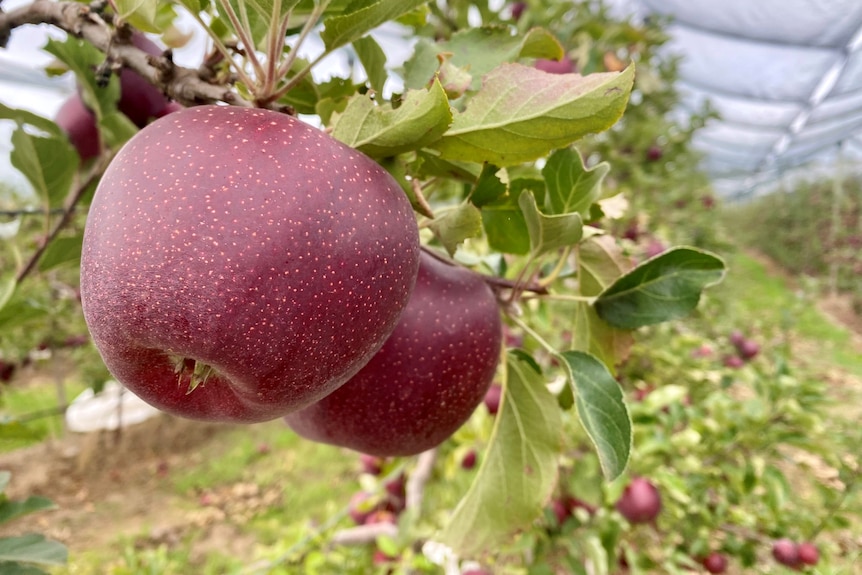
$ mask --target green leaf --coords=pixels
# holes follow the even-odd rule
[[[47,571],[33,565],[27,565],[16,562],[11,563],[9,562],[0,562],[0,571],[5,575],[50,575]]]
[[[67,561],[68,553],[66,547],[57,541],[48,540],[41,534],[29,534],[24,536],[0,538],[0,561],[18,561],[43,565],[64,565]]]
[[[245,0],[258,14],[268,20],[274,20],[281,22],[299,2],[299,0],[281,0],[278,7],[274,0]]]
[[[561,446],[561,420],[555,397],[547,390],[542,376],[532,359],[520,352],[509,352],[506,360],[504,391],[486,455],[470,488],[453,512],[439,539],[462,556],[474,556],[500,545],[518,531],[527,528],[541,513],[555,486],[557,475],[557,459]]]
[[[386,63],[386,56],[384,52],[377,42],[370,36],[365,36],[353,42],[353,46],[366,73],[370,87],[378,94],[383,94],[384,84],[388,77],[387,71],[385,67]]]
[[[97,86],[94,72],[95,68],[105,61],[105,55],[96,48],[87,42],[69,35],[65,41],[58,41],[54,39],[49,39],[44,50],[53,55],[67,66],[75,74],[79,91],[86,106],[92,110],[98,119],[111,112],[116,111],[116,105],[120,96],[120,84],[117,74],[112,74],[107,86],[103,87]]]
[[[427,90],[414,90],[407,93],[400,107],[393,109],[389,105],[382,106],[377,104],[366,95],[358,95],[351,99],[344,113],[337,119],[332,135],[337,139],[373,157],[386,157],[421,148],[438,140],[448,127],[452,120],[449,104],[441,85],[437,81]]]
[[[128,22],[138,29],[147,32],[158,32],[160,31],[156,23],[156,17],[158,5],[158,0],[116,0],[116,7],[120,18]]]
[[[0,441],[7,440],[19,440],[42,439],[42,434],[32,426],[28,426],[20,421],[0,418]]]
[[[563,214],[576,212],[586,219],[590,216],[590,206],[601,198],[601,184],[610,169],[610,164],[602,162],[588,170],[579,151],[572,148],[564,148],[554,152],[548,159],[542,171],[547,187],[547,202],[553,214]]]
[[[0,102],[0,120],[12,120],[19,124],[30,125],[50,135],[62,137],[63,133],[59,126],[53,121],[28,111],[11,108]]]
[[[124,114],[116,110],[104,113],[99,121],[99,130],[105,146],[112,149],[117,149],[121,146],[137,133],[138,129],[130,119]]]
[[[533,193],[529,190],[521,193],[519,200],[519,204],[524,215],[529,235],[531,252],[535,256],[577,244],[583,236],[583,224],[580,215],[575,213],[547,216],[539,210]]]
[[[82,250],[83,233],[80,233],[75,236],[69,237],[59,237],[54,239],[47,247],[39,262],[39,267],[40,271],[45,271],[66,263],[79,263]]]
[[[24,175],[47,206],[58,207],[66,197],[74,180],[79,161],[77,153],[65,137],[57,136],[45,137],[33,136],[20,127],[12,133],[12,143],[14,147],[10,156],[11,164]]]
[[[446,54],[445,63],[468,72],[473,78],[471,89],[479,90],[483,76],[502,64],[516,61],[522,58],[544,58],[557,59],[563,56],[563,48],[553,34],[541,28],[533,28],[524,35],[513,35],[508,28],[499,26],[485,26],[458,31],[447,41],[435,43],[425,40],[420,41],[414,49],[414,54],[405,65],[405,85],[410,88],[417,88],[427,85],[440,66],[439,55]]]
[[[706,251],[688,247],[676,247],[644,262],[617,280],[600,294],[594,305],[599,317],[613,326],[625,329],[633,329],[683,317],[692,311],[698,304],[702,290],[721,281],[725,273],[725,265],[722,259]]]
[[[338,47],[348,44],[364,36],[367,32],[388,21],[393,20],[425,4],[428,0],[359,0],[351,3],[345,11],[337,16],[329,17],[324,20],[324,29],[320,34],[328,52]]]
[[[620,73],[602,73],[584,77],[576,74],[553,75],[519,64],[503,64],[484,77],[482,87],[463,112],[456,114],[450,128],[434,146],[444,158],[457,158],[462,161],[486,162],[506,166],[532,161],[556,149],[567,146],[587,134],[606,130],[620,118],[628,100],[635,69],[631,67]]]
[[[596,296],[604,290],[620,277],[632,268],[632,264],[622,251],[615,238],[609,235],[598,235],[587,239],[578,246],[577,258],[578,266],[578,285],[580,295],[589,296]]]
[[[431,222],[429,226],[446,249],[450,255],[454,255],[458,245],[466,239],[481,236],[482,222],[480,210],[470,202],[464,202],[453,209],[446,211]]]
[[[56,508],[56,505],[50,500],[46,498],[38,496],[31,496],[24,500],[8,501],[0,502],[0,523],[4,523],[21,516],[40,511]]]
[[[633,333],[629,330],[623,330],[612,326],[599,317],[594,307],[586,302],[578,302],[575,309],[574,320],[572,349],[588,352],[595,356],[607,366],[613,373],[615,367],[628,357],[634,341]]]
[[[579,351],[568,351],[557,354],[567,368],[572,383],[575,388],[576,404],[582,425],[596,447],[601,466],[606,479],[611,480],[615,479],[624,471],[631,453],[632,441],[632,432],[631,421],[623,399],[623,395],[619,385],[603,363],[590,354]]]
[[[470,195],[470,201],[475,205],[480,207],[499,200],[506,194],[508,190],[506,185],[497,174],[501,170],[497,167],[486,163]]]
[[[522,192],[529,189],[537,198],[544,196],[544,181],[538,178],[526,177],[518,177],[510,180],[508,192],[496,201],[482,205],[482,212],[483,224],[490,246],[496,250],[503,252],[524,255],[530,251],[530,235],[524,215],[519,205],[518,200]]]

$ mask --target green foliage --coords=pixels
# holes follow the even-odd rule
[[[0,537],[0,568],[5,573],[26,575],[46,572],[39,567],[66,564],[68,552],[64,545],[46,538],[40,534],[31,533],[26,535]],[[0,523],[5,523],[27,514],[53,508],[53,504],[45,498],[32,496],[24,500],[10,500],[5,492],[11,477],[9,471],[0,471]]]

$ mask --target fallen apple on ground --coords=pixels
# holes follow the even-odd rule
[[[381,349],[361,371],[342,387],[313,405],[288,415],[285,419],[292,429],[305,438],[380,456],[403,456],[416,454],[440,444],[459,428],[483,400],[494,376],[502,345],[502,327],[495,295],[479,274],[442,261],[423,251],[413,294],[394,331]]]
[[[214,421],[257,422],[278,418],[327,396],[354,375],[377,351],[394,328],[410,296],[418,268],[418,231],[411,207],[401,188],[376,162],[292,117],[267,110],[217,106],[200,106],[177,111],[145,127],[123,147],[107,169],[95,193],[85,229],[81,266],[82,309],[94,342],[115,378],[151,405],[178,416]]]

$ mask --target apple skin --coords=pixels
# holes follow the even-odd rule
[[[395,327],[411,293],[418,267],[419,247],[416,219],[402,189],[376,162],[295,118],[267,110],[220,106],[197,106],[175,112],[146,126],[123,147],[108,167],[95,193],[85,230],[81,266],[81,291],[84,316],[96,347],[115,378],[145,401],[166,412],[191,419],[252,423],[274,419],[324,398],[352,377],[377,351]],[[212,369],[205,379],[199,363]]]
[[[121,97],[116,107],[140,128],[145,126],[153,119],[165,115],[170,102],[161,91],[146,80],[136,72],[124,67],[120,72]],[[135,32],[131,37],[131,42],[134,46],[150,55],[159,56],[165,51],[143,34]]]
[[[649,480],[641,477],[634,477],[627,486],[616,504],[617,510],[632,524],[648,523],[654,521],[661,511],[662,503],[659,491]]]
[[[773,543],[772,550],[773,558],[779,563],[787,567],[796,568],[801,565],[797,543],[785,538],[777,540]]]
[[[803,542],[798,544],[797,548],[799,560],[802,564],[814,566],[819,562],[819,550],[814,544],[807,542]]]
[[[92,111],[87,108],[79,94],[74,93],[62,104],[55,117],[55,122],[67,135],[70,141],[77,151],[82,161],[95,157],[100,153],[100,138],[96,118]]]
[[[702,560],[702,564],[707,572],[713,574],[722,574],[726,572],[728,565],[728,560],[723,554],[716,552],[712,552]]]
[[[294,431],[305,438],[380,456],[405,456],[417,454],[440,444],[459,428],[482,401],[494,377],[502,343],[502,325],[495,295],[480,276],[464,268],[450,265],[423,251],[413,294],[395,330],[380,350],[356,376],[336,391],[308,408],[290,414],[284,419]]]

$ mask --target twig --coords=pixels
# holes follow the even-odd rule
[[[398,536],[398,526],[394,524],[384,522],[382,523],[367,524],[340,530],[333,534],[330,539],[330,543],[337,545],[361,545],[374,542],[378,537],[383,536],[394,538]]]
[[[417,463],[409,477],[405,487],[406,495],[406,500],[405,507],[409,510],[411,509],[416,510],[417,517],[420,511],[424,492],[424,488],[431,477],[436,459],[437,449],[433,448],[420,454],[417,459]]]
[[[168,55],[151,56],[130,43],[113,41],[114,29],[97,13],[85,4],[50,0],[35,0],[30,4],[5,12],[0,12],[0,47],[5,47],[13,29],[28,24],[50,24],[88,42],[107,55],[108,59],[135,71],[152,84],[161,88],[166,95],[184,105],[214,103],[219,101],[239,106],[253,107],[253,103],[242,98],[234,91],[228,87],[211,84],[202,79],[198,71],[176,65]],[[270,109],[281,110],[282,106],[273,103]]]

